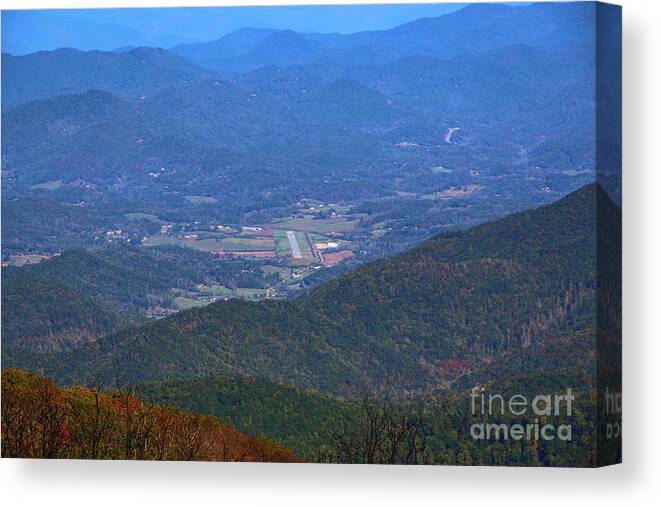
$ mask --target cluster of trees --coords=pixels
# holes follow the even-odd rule
[[[111,459],[290,462],[301,461],[286,448],[260,437],[249,437],[213,417],[184,412],[141,402],[127,389],[106,393],[96,388],[59,388],[48,379],[18,370],[9,369],[2,372],[2,457],[44,458]]]
[[[364,397],[360,405],[358,423],[352,426],[341,426],[333,431],[333,443],[331,447],[322,447],[319,452],[319,461],[339,463],[382,464],[432,464],[431,457],[426,445],[424,422],[420,417],[405,410],[397,409],[384,403],[378,403]]]
[[[486,393],[501,393],[506,399],[516,394],[531,399],[538,394],[564,393],[571,386],[576,399],[572,406],[572,416],[567,416],[564,412],[561,416],[539,417],[530,411],[520,416],[509,413],[507,409],[502,415],[497,402],[492,414],[481,415],[479,404],[474,414],[471,404],[470,389],[453,391],[435,399],[420,400],[425,430],[425,440],[433,462],[451,465],[534,466],[548,466],[591,467],[595,465],[595,407],[593,374],[587,366],[500,379],[484,384],[475,384],[484,387]],[[476,440],[471,435],[472,424],[521,425],[536,424],[570,424],[572,429],[571,441],[522,438],[518,441],[510,438]]]

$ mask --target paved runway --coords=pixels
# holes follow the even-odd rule
[[[294,232],[292,231],[287,231],[287,237],[289,241],[292,252],[295,259],[299,259],[303,257],[302,256],[301,251],[299,246]]]

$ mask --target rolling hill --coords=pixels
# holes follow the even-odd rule
[[[368,188],[381,198],[411,187],[423,195],[438,190],[439,180],[429,176],[427,166],[457,167],[458,181],[482,184],[490,193],[505,189],[533,205],[546,200],[537,181],[555,175],[551,187],[563,194],[586,182],[586,177],[561,176],[567,167],[592,168],[595,154],[590,148],[594,115],[590,76],[576,69],[590,68],[589,51],[576,56],[528,47],[508,47],[493,53],[451,61],[432,56],[408,56],[391,64],[346,68],[326,59],[309,65],[289,67],[266,66],[231,80],[207,79],[157,91],[135,102],[98,90],[53,97],[14,108],[3,115],[3,152],[6,175],[4,189],[7,196],[36,195],[44,182],[61,181],[64,185],[50,196],[70,202],[130,199],[172,210],[173,194],[209,191],[228,204],[224,209],[255,208],[267,193],[269,205],[285,206],[295,199],[314,197],[344,200],[364,196]],[[443,141],[449,127],[461,128],[452,144]],[[418,150],[401,150],[396,147],[404,140],[424,147]],[[165,170],[164,178],[154,179],[153,172]],[[466,167],[472,167],[480,176],[469,176]],[[319,188],[332,172],[332,181]],[[250,176],[259,168],[260,178]]]
[[[109,305],[82,294],[69,286],[42,274],[27,272],[20,268],[2,268],[2,337],[3,347],[16,347],[20,349],[35,352],[55,352],[79,347],[89,342],[96,340],[109,333],[135,323],[131,318]]]

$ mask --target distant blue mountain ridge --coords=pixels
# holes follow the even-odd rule
[[[461,8],[463,4],[440,4],[429,4],[326,6],[238,7],[188,8],[87,9],[6,11],[2,12],[2,51],[16,55],[68,47],[84,50],[110,50],[125,46],[152,46],[168,48],[179,44],[212,40],[247,26],[259,28],[290,29],[302,32],[326,32],[351,33],[360,31],[386,29],[423,17],[438,16]]]
[[[131,97],[139,96],[147,92],[210,76],[215,71],[220,78],[273,65],[283,68],[323,61],[329,70],[336,66],[366,66],[387,64],[409,57],[468,58],[507,47],[525,45],[544,51],[557,51],[583,49],[590,51],[594,41],[594,3],[536,4],[515,7],[504,4],[474,4],[441,16],[420,18],[387,30],[365,31],[345,35],[338,33],[316,33],[268,28],[242,28],[209,42],[177,44],[169,50],[147,48],[150,44],[113,45],[114,51],[84,51],[72,48],[38,52],[18,57],[3,52],[3,101],[6,108],[32,100],[63,94],[80,92],[96,88]],[[133,31],[117,29],[117,33],[138,37]],[[3,25],[18,13],[4,13]],[[99,28],[97,40],[102,43],[104,31]],[[34,16],[46,23],[47,17]]]

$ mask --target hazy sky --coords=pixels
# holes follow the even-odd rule
[[[17,54],[22,54],[61,47],[110,50],[124,45],[146,45],[168,47],[184,42],[205,41],[214,39],[242,27],[287,28],[299,31],[352,33],[357,31],[386,29],[422,17],[438,16],[461,8],[466,4],[402,4],[397,5],[307,6],[268,7],[167,8],[6,11],[2,12],[2,51]]]

